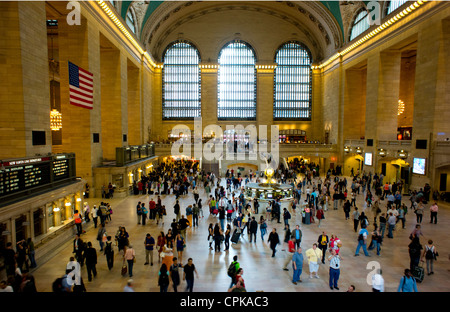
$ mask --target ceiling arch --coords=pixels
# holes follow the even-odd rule
[[[150,0],[141,29],[140,38],[147,50],[155,56],[155,49],[159,51],[161,47],[156,47],[172,31],[189,20],[210,14],[218,10],[224,11],[229,10],[245,10],[273,16],[284,22],[289,23],[301,33],[307,37],[312,50],[316,50],[314,59],[318,61],[331,55],[344,44],[342,21],[339,10],[339,4],[325,4],[319,1],[158,1],[153,4]],[[333,15],[330,10],[335,13],[339,11],[339,15]],[[165,33],[161,33],[161,29],[165,29]]]

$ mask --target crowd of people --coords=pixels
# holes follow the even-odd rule
[[[433,262],[439,254],[431,239],[423,247],[420,241],[421,225],[429,195],[421,189],[410,196],[410,205],[402,198],[403,186],[401,181],[390,184],[383,181],[383,175],[354,172],[350,178],[342,177],[329,170],[325,176],[319,176],[319,166],[302,162],[292,162],[276,171],[275,176],[280,182],[291,184],[294,188],[294,197],[289,207],[283,207],[279,197],[261,209],[258,199],[248,200],[244,195],[244,184],[259,180],[261,172],[250,172],[247,176],[229,169],[223,178],[199,169],[198,162],[186,160],[165,162],[132,185],[134,195],[148,195],[148,202],[138,201],[136,208],[136,224],[143,226],[157,226],[161,231],[155,238],[148,232],[143,239],[145,254],[145,265],[158,265],[158,285],[161,292],[167,292],[171,283],[174,292],[178,291],[182,280],[186,281],[186,291],[194,291],[194,277],[198,275],[192,257],[185,260],[183,254],[188,246],[186,230],[197,227],[200,219],[207,218],[209,225],[206,235],[209,249],[218,253],[230,250],[230,244],[242,244],[242,238],[247,234],[249,243],[256,243],[258,237],[269,245],[274,258],[277,254],[277,249],[280,244],[287,255],[283,268],[287,271],[290,263],[293,270],[291,282],[296,285],[302,282],[303,262],[308,261],[309,278],[319,278],[319,266],[328,262],[329,288],[338,290],[342,255],[340,251],[343,243],[335,232],[329,236],[324,229],[317,240],[303,252],[301,244],[303,237],[302,227],[314,224],[321,228],[321,222],[329,210],[343,210],[345,220],[353,220],[353,228],[357,236],[354,256],[358,256],[361,248],[365,256],[370,256],[369,251],[375,250],[380,257],[384,236],[392,240],[394,231],[400,227],[405,228],[406,213],[416,213],[417,226],[410,236],[409,250],[410,266],[400,281],[399,291],[418,291],[411,280],[416,279],[420,261],[426,260],[428,276],[433,274]],[[96,264],[99,253],[90,241],[83,241],[82,236],[85,232],[77,219],[88,222],[92,220],[97,233],[98,249],[106,258],[108,269],[113,269],[115,248],[122,257],[122,275],[130,277],[123,291],[134,291],[133,266],[136,261],[136,253],[128,233],[123,225],[113,234],[108,233],[106,226],[113,213],[110,203],[101,202],[98,208],[94,205],[92,209],[85,202],[83,212],[75,212],[77,232],[73,244],[73,254],[66,267],[65,275],[54,281],[53,291],[75,292],[86,291],[80,269],[85,266],[89,282],[97,276]],[[31,267],[35,266],[32,243],[22,241],[7,263],[8,281],[2,282],[2,290],[11,288],[15,291],[32,291],[34,282],[31,274],[27,274],[28,261],[23,261],[24,257],[31,262]],[[228,270],[228,276],[232,279],[228,291],[246,291],[242,268],[235,256]],[[175,218],[166,223],[167,209],[162,195],[174,196],[175,200],[173,211]],[[373,291],[384,291],[383,278],[380,270],[373,277]],[[430,223],[437,223],[438,206],[435,201],[430,207]],[[274,225],[269,231],[269,225],[280,223],[282,218],[285,237],[281,237]],[[192,204],[182,207],[179,199],[192,199]],[[365,206],[357,207],[356,197],[361,195]],[[370,224],[374,227],[370,234],[368,229]],[[354,291],[355,287],[351,285],[348,291]]]

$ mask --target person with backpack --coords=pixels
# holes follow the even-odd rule
[[[355,252],[355,256],[359,256],[359,251],[362,246],[363,249],[363,253],[364,251],[365,256],[370,256],[367,250],[367,239],[369,235],[369,234],[366,228],[364,227],[363,226],[359,232],[358,239],[358,245]]]
[[[114,260],[114,252],[112,244],[112,238],[111,236],[107,236],[107,240],[105,244],[104,250],[104,254],[106,257],[107,265],[109,270],[111,270],[113,268]]]
[[[229,266],[227,272],[228,275],[231,279],[231,283],[229,287],[227,288],[231,288],[231,287],[236,284],[236,279],[235,281],[236,274],[238,271],[240,267],[240,265],[238,261],[237,262],[238,257],[236,254],[233,258],[233,260]]]
[[[168,287],[170,283],[169,274],[167,267],[165,263],[164,262],[161,266],[158,277],[158,285],[160,288],[160,292],[167,292]]]
[[[416,281],[411,272],[409,269],[405,269],[404,274],[404,275],[400,280],[400,281],[397,292],[418,292],[417,287]]]
[[[422,255],[422,259],[424,258],[426,259],[427,275],[429,275],[434,274],[433,269],[433,263],[436,258],[438,255],[438,253],[435,246],[433,245],[433,241],[428,239],[428,243],[425,247],[424,251]]]

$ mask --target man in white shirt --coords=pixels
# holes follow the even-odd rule
[[[375,292],[384,292],[384,279],[381,274],[382,274],[382,270],[381,269],[377,269],[377,273],[375,273],[372,277],[372,291]]]

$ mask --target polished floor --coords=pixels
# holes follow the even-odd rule
[[[343,243],[341,250],[342,257],[339,290],[330,290],[328,283],[328,263],[319,265],[319,278],[309,279],[309,267],[305,259],[301,278],[303,282],[296,285],[292,284],[292,267],[288,265],[289,271],[282,270],[287,256],[281,244],[277,249],[276,257],[272,258],[270,249],[267,241],[261,241],[258,228],[258,238],[256,243],[249,243],[246,234],[239,244],[232,244],[229,251],[216,252],[208,249],[207,230],[209,223],[219,222],[204,207],[205,217],[199,220],[199,228],[188,228],[187,233],[187,246],[183,256],[183,265],[191,256],[199,274],[195,279],[194,292],[226,292],[231,281],[227,274],[227,268],[234,255],[238,255],[241,266],[244,270],[244,278],[247,291],[294,292],[345,292],[350,285],[356,286],[356,292],[371,292],[371,285],[366,281],[375,268],[382,267],[386,292],[396,292],[404,269],[409,267],[408,236],[416,225],[414,212],[407,213],[406,229],[397,226],[393,239],[385,238],[382,246],[381,255],[371,252],[371,257],[365,257],[361,249],[359,258],[354,256],[357,243],[357,235],[353,229],[353,220],[345,220],[343,209],[328,210],[320,228],[317,223],[307,225],[301,224],[301,216],[298,214],[289,221],[292,229],[299,223],[303,232],[302,248],[304,253],[318,238],[322,231],[337,235]],[[107,200],[113,207],[112,221],[105,226],[108,234],[114,236],[119,226],[125,226],[130,236],[130,241],[136,251],[137,260],[133,270],[134,289],[138,292],[158,292],[157,279],[159,268],[157,260],[153,266],[144,265],[145,260],[144,239],[147,232],[156,238],[162,230],[166,233],[173,218],[174,195],[160,196],[168,212],[163,226],[148,221],[145,226],[137,224],[135,208],[138,201],[144,201],[148,207],[149,195]],[[422,224],[424,236],[420,239],[423,245],[429,238],[434,241],[440,256],[434,264],[434,275],[425,276],[424,281],[418,285],[419,292],[450,292],[450,243],[448,239],[450,226],[450,205],[439,202],[438,224],[429,224],[429,213],[427,208]],[[82,276],[88,292],[121,292],[129,277],[121,275],[122,255],[115,248],[115,260],[113,269],[109,272],[104,254],[98,252],[99,248],[96,238],[97,230],[89,224],[86,234],[81,235],[83,240],[92,242],[98,253],[97,276],[89,283],[86,268],[82,268]],[[64,274],[66,265],[72,255],[72,245],[70,241],[58,254],[45,263],[38,263],[38,268],[33,271],[38,292],[50,292],[54,280]],[[282,241],[284,237],[283,223],[268,222],[268,233],[275,227]],[[193,203],[193,194],[180,197],[182,212],[186,206]],[[92,198],[88,200],[91,207],[100,203],[101,199]],[[363,207],[363,194],[357,196],[358,207]],[[206,203],[206,193],[201,188],[200,195]],[[182,292],[186,285],[183,281],[179,288]],[[169,292],[174,290],[169,285]],[[369,231],[374,228],[370,224]],[[409,204],[408,198],[403,199]]]

